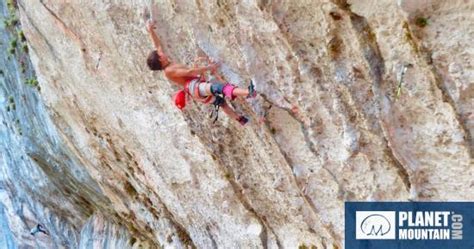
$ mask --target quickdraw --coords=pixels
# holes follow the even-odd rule
[[[214,118],[213,125],[218,119],[218,113],[221,106],[225,103],[225,99],[222,96],[218,95],[214,95],[216,99],[215,100],[212,104],[213,105],[213,109],[211,111],[210,117],[208,118],[213,118],[213,116],[215,116]]]

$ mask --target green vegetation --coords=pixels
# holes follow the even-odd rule
[[[14,97],[13,96],[9,96],[8,98],[8,102],[11,104],[14,103]]]
[[[9,16],[9,18],[4,20],[4,24],[6,28],[8,28],[16,26],[19,22],[18,17],[17,19],[16,15],[13,14]]]
[[[23,44],[22,46],[22,50],[24,53],[28,53],[29,52],[27,44]]]
[[[420,16],[415,19],[415,23],[418,27],[422,28],[426,27],[429,23],[428,21],[429,19],[425,17]]]
[[[33,87],[37,87],[35,88],[39,91],[41,91],[41,86],[40,88],[39,83],[37,79],[35,78],[30,78],[25,80],[25,84],[30,86]]]
[[[12,12],[16,11],[17,5],[17,1],[15,0],[7,0],[7,6],[10,12]]]
[[[17,1],[15,0],[7,0],[7,6],[10,14],[8,18],[5,20],[4,21],[5,27],[8,28],[16,26],[19,22],[18,18],[16,17]]]
[[[17,43],[17,39],[15,38],[11,40],[10,43],[10,47],[16,47],[18,42]]]
[[[33,87],[37,87],[39,84],[36,78],[29,78],[31,79],[26,79],[25,82],[25,84],[29,85]]]
[[[19,20],[17,16],[17,0],[6,0],[7,7],[10,15],[3,20],[5,27],[11,34],[12,39],[10,40],[9,45],[7,49],[8,54],[6,59],[10,60],[14,58],[19,61],[20,66],[20,70],[26,79],[24,80],[25,84],[35,88],[39,91],[42,91],[36,78],[26,78],[25,72],[27,74],[28,65],[24,59],[24,54],[29,54],[29,48],[27,44],[27,40],[25,35],[19,24]],[[7,106],[7,111],[15,110],[16,108],[14,101]],[[4,74],[4,70],[0,70],[0,75]]]
[[[8,50],[8,51],[10,55],[14,55],[16,51],[17,41],[16,37],[14,40],[13,38],[10,42],[10,46]]]
[[[19,38],[21,42],[26,42],[26,38],[23,31],[21,30],[19,30],[18,33],[18,38]]]

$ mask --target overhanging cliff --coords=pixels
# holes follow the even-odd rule
[[[22,62],[30,66],[19,51],[8,60],[7,49],[13,32],[4,23],[5,34],[1,100],[2,106],[11,106],[11,95],[16,110],[2,108],[0,199],[1,234],[9,249],[24,246],[54,248],[196,247],[201,248],[294,248],[301,246],[323,248],[342,248],[345,200],[474,200],[474,168],[472,162],[472,140],[474,107],[472,29],[474,4],[467,1],[393,1],[389,0],[327,1],[215,1],[193,0],[145,1],[85,1],[17,0],[18,13],[40,89],[23,84],[34,73],[31,69],[21,72]],[[210,107],[192,103],[182,113],[173,104],[171,98],[177,87],[166,81],[161,73],[148,71],[144,60],[152,47],[144,26],[146,12],[158,21],[157,30],[167,52],[174,61],[191,64],[194,57],[204,54],[222,63],[221,72],[231,82],[245,87],[252,78],[260,94],[255,100],[233,102],[234,107],[251,118],[251,123],[244,127],[222,115],[216,124],[208,118]],[[29,235],[29,230],[38,223],[45,224],[51,235]],[[10,12],[1,6],[6,19]]]

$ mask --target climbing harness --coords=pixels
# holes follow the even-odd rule
[[[230,98],[228,99],[233,100],[237,97],[232,94],[236,86],[230,83],[222,84],[222,82],[212,82],[212,80],[207,81],[202,75],[198,77],[193,77],[188,79],[184,88],[176,93],[173,97],[176,106],[181,110],[186,106],[186,100],[189,95],[194,102],[195,99],[206,104],[212,103],[213,107],[209,118],[213,119],[213,124],[218,121],[220,107],[225,104],[225,98]],[[203,89],[200,84],[206,82],[211,84],[210,88],[211,95],[203,97],[202,96]],[[252,98],[256,96],[255,88],[252,79],[248,88],[249,92],[246,98]],[[245,125],[249,119],[244,116],[240,116],[236,119],[241,125]]]
[[[214,101],[212,102],[213,108],[211,111],[210,118],[214,118],[213,124],[218,120],[218,116],[220,107],[225,103],[225,95],[223,91],[226,85],[218,84],[213,84],[211,87],[211,95],[204,97],[200,97],[199,88],[200,83],[206,82],[204,77],[193,78],[188,81],[183,89],[175,93],[173,98],[176,106],[181,110],[186,106],[186,100],[189,95],[192,100],[197,99],[201,102],[207,104],[211,102],[214,97]]]
[[[218,120],[218,116],[220,107],[225,103],[225,99],[220,95],[214,95],[215,97],[215,101],[211,104],[213,105],[213,109],[211,110],[210,117],[208,117],[212,119],[214,115],[214,119],[213,124]]]
[[[178,91],[174,94],[173,99],[175,103],[176,106],[181,110],[186,106],[186,102],[189,95],[194,102],[195,99],[206,104],[212,101],[213,96],[207,96],[203,98],[199,96],[199,83],[205,82],[205,81],[204,77],[200,76],[198,77],[193,77],[188,79],[184,89]]]
[[[218,116],[220,107],[225,103],[225,97],[229,97],[232,101],[235,98],[232,93],[235,87],[233,84],[227,83],[224,85],[216,83],[211,85],[211,94],[216,97],[213,103],[212,102],[213,108],[211,111],[210,118],[214,118],[213,124],[218,120]],[[256,90],[255,92],[253,81],[250,81],[249,89],[249,93],[247,98],[251,98],[256,96]],[[244,116],[240,116],[237,120],[241,125],[245,125],[249,119]]]

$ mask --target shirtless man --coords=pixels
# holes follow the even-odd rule
[[[146,26],[155,48],[149,55],[147,59],[147,64],[150,70],[163,70],[167,78],[174,83],[184,88],[181,95],[178,93],[175,97],[175,102],[180,109],[184,107],[186,95],[190,95],[195,100],[208,104],[212,103],[214,106],[222,108],[225,113],[231,118],[239,122],[240,124],[244,125],[249,121],[246,117],[239,115],[227,104],[225,98],[233,100],[237,97],[245,97],[249,98],[257,96],[252,82],[248,89],[238,88],[222,79],[217,73],[218,64],[209,61],[207,66],[188,67],[188,66],[172,62],[168,58],[168,56],[164,53],[159,39],[155,31],[155,24],[153,20],[148,20]],[[210,80],[205,78],[204,76],[208,69],[215,78]]]

